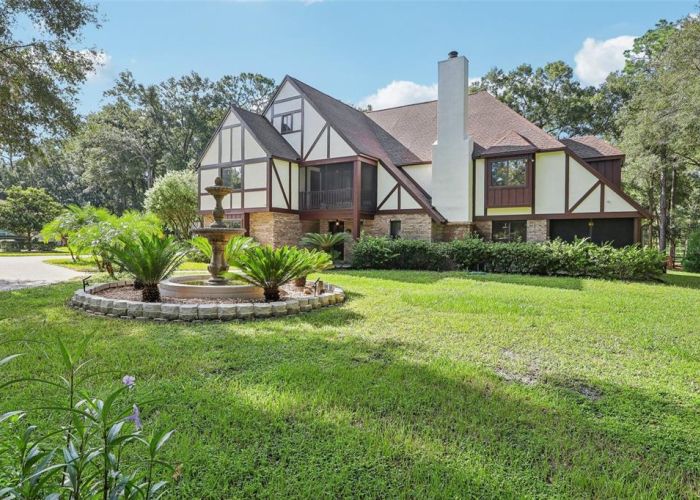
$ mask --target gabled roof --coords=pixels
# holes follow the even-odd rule
[[[253,135],[263,149],[271,156],[294,161],[298,160],[299,156],[291,146],[279,133],[265,117],[236,106],[232,106],[231,108],[241,121]]]
[[[420,163],[420,159],[398,140],[360,111],[292,77],[287,75],[280,86],[284,85],[285,81],[290,81],[297,89],[348,144],[357,153],[379,160],[396,180],[436,222],[446,222],[445,218],[433,207],[430,199],[422,189],[401,169],[396,166],[400,164]]]
[[[538,151],[559,150],[564,149],[564,144],[501,102],[485,90],[468,96],[468,132],[474,141],[474,157],[482,156],[491,148],[504,145],[502,140],[509,134],[515,133],[527,141]],[[369,112],[366,115],[378,124],[402,143],[424,162],[432,162],[432,146],[437,139],[437,101],[429,101],[423,103]]]
[[[537,151],[537,147],[535,145],[520,134],[514,131],[509,131],[500,139],[487,149],[483,151],[482,156],[493,156],[517,154],[529,154]]]
[[[568,138],[562,140],[569,148],[579,156],[585,159],[613,156],[624,156],[623,152],[618,149],[604,140],[592,135],[586,135],[584,136],[575,136]]]

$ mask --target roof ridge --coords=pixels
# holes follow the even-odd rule
[[[366,114],[378,112],[403,108],[413,106],[421,105],[430,103],[437,102],[437,99],[430,99],[432,100],[423,101],[395,106],[386,108],[376,109],[369,110],[364,112]]]

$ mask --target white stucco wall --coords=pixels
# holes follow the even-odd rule
[[[484,216],[484,198],[485,194],[484,191],[485,159],[477,159],[475,163],[475,216]]]
[[[423,164],[421,165],[411,165],[402,167],[405,172],[422,188],[429,194],[431,194],[432,174],[432,164]]]
[[[205,188],[209,186],[213,186],[216,178],[219,174],[219,168],[212,168],[210,169],[200,169],[201,192],[205,193]]]
[[[267,184],[267,163],[261,163],[249,164],[245,165],[244,184],[244,189],[250,189],[265,188]],[[245,200],[246,207],[248,205],[248,197],[249,193],[246,193]]]
[[[304,131],[304,147],[305,149],[303,153],[305,155],[311,147],[314,141],[325,125],[326,122],[310,103],[304,100],[304,121],[303,125]],[[325,152],[325,144],[323,150]],[[323,138],[318,141],[321,142]]]
[[[565,192],[566,170],[566,154],[563,152],[537,153],[535,160],[535,211],[539,214],[558,214],[565,213]]]
[[[280,90],[276,97],[276,100],[286,99],[287,98],[298,96],[300,95],[291,83],[286,82]]]
[[[287,204],[285,200],[285,196],[290,197],[289,188],[289,163],[276,159],[274,161],[275,168],[279,177],[279,182],[273,171],[272,180],[272,206],[278,208],[287,208]]]
[[[578,162],[570,157],[569,164],[570,169],[569,174],[569,180],[570,184],[569,189],[569,200],[570,206],[573,206],[581,197],[587,191],[598,181],[598,178],[596,177]]]
[[[267,203],[267,195],[266,191],[256,191],[252,192],[246,192],[244,200],[245,202],[245,208],[262,208],[266,207]]]
[[[250,132],[246,129],[244,132],[244,151],[245,159],[252,159],[264,157],[266,156],[266,153]]]
[[[330,158],[337,158],[349,156],[353,156],[357,153],[345,142],[335,130],[331,126],[330,131]]]
[[[627,212],[636,211],[636,209],[619,195],[610,188],[606,187],[604,195],[604,206],[606,212]]]
[[[597,186],[573,211],[573,213],[583,213],[600,212],[600,206],[601,186]]]

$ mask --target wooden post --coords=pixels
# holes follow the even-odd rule
[[[361,197],[361,169],[362,165],[359,157],[354,160],[353,183],[353,207],[352,236],[356,241],[360,236],[360,219]]]

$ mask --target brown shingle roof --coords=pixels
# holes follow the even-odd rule
[[[246,110],[237,106],[232,106],[232,108],[249,129],[260,144],[260,145],[269,155],[288,160],[298,160],[298,155],[288,142],[282,137],[268,120],[263,116]]]
[[[579,156],[585,159],[609,156],[623,156],[623,152],[602,139],[592,135],[576,136],[562,140],[571,150]]]
[[[564,144],[514,111],[487,92],[483,91],[468,96],[468,132],[474,141],[474,157],[481,156],[495,146],[507,146],[503,142],[504,138],[516,134],[532,145],[535,150],[549,150],[564,149]],[[369,112],[368,116],[402,143],[424,162],[432,162],[432,146],[437,138],[437,100],[428,102]],[[503,147],[504,152],[509,152],[508,148]],[[490,151],[497,152],[497,148]]]

